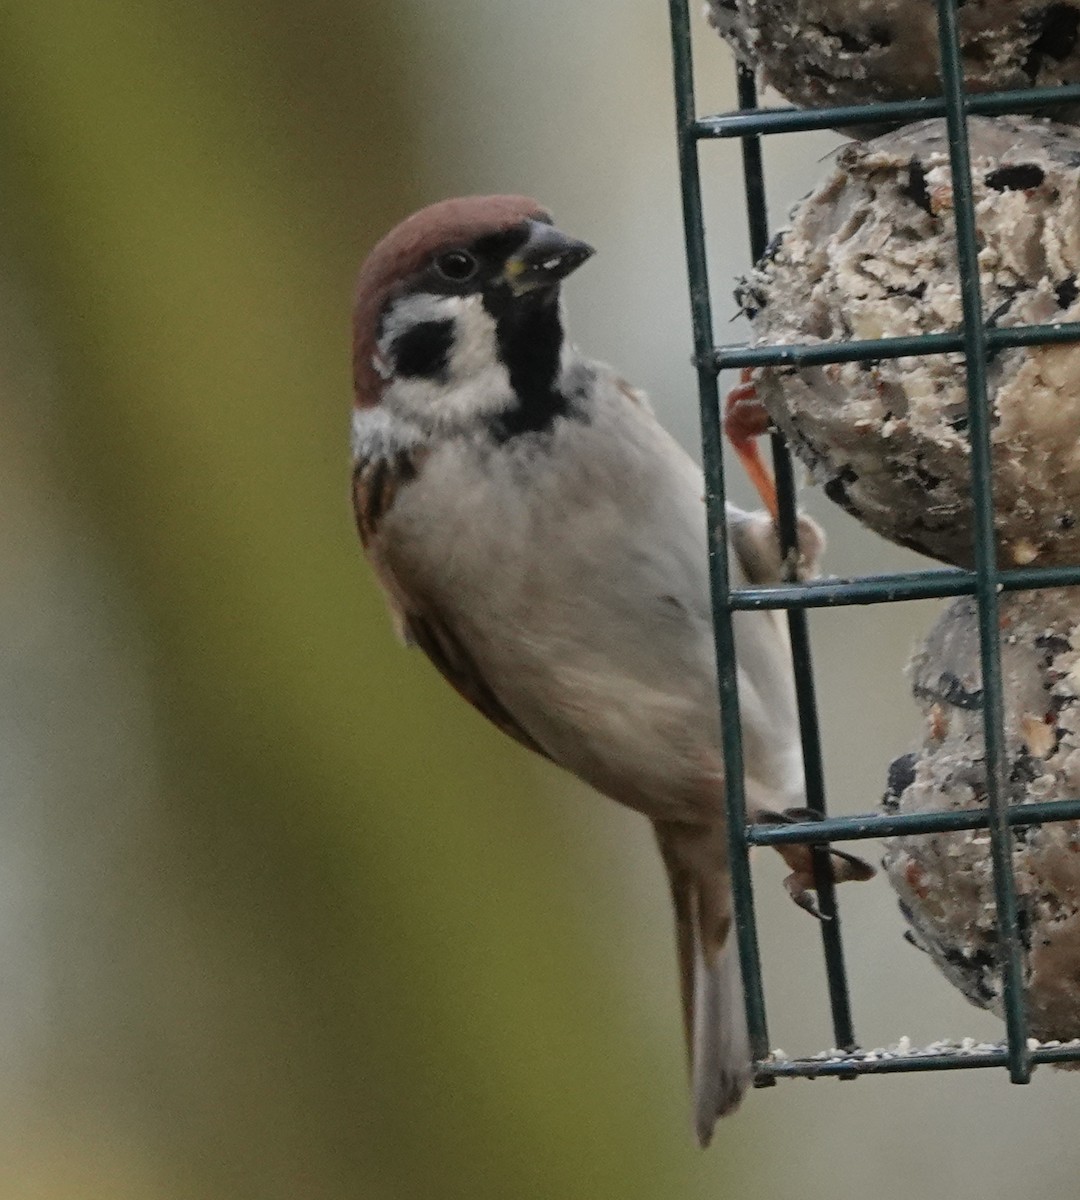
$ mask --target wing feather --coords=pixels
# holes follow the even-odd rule
[[[353,502],[360,537],[386,596],[396,629],[407,644],[417,645],[455,690],[494,725],[522,745],[546,758],[551,757],[520,724],[500,700],[463,644],[446,622],[415,596],[390,565],[379,544],[379,529],[382,520],[393,504],[400,489],[415,478],[421,466],[424,451],[400,451],[392,457],[363,460],[357,465],[353,478]]]
[[[502,731],[529,749],[550,760],[547,753],[516,720],[512,714],[502,703],[460,641],[445,624],[429,613],[414,610],[405,613],[404,618],[407,629],[413,640],[457,692],[493,724]]]

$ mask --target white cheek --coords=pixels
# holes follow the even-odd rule
[[[444,381],[415,378],[398,378],[387,388],[383,399],[399,414],[416,420],[429,428],[444,429],[456,428],[505,409],[511,398],[511,387],[508,373],[498,357],[495,323],[478,296],[444,297],[416,295],[399,302],[387,317],[380,347],[385,354],[396,336],[417,322],[454,319],[454,342]]]
[[[457,318],[455,343],[448,370],[449,389],[442,391],[442,407],[449,417],[458,418],[476,414],[485,415],[504,409],[511,395],[511,386],[508,373],[498,356],[496,325],[478,296],[463,298]]]
[[[418,324],[454,319],[458,316],[461,302],[460,298],[422,293],[416,293],[396,299],[383,317],[381,334],[378,344],[379,354],[388,360],[392,359],[392,345],[397,337]]]
[[[455,315],[456,322],[454,347],[449,366],[449,375],[456,381],[462,381],[481,373],[492,365],[499,365],[497,354],[497,333],[495,321],[484,307],[480,296],[458,298],[459,306]]]

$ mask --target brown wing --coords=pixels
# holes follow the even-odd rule
[[[424,450],[402,450],[390,458],[381,457],[358,462],[353,475],[353,504],[359,536],[366,550],[370,547],[376,536],[381,519],[392,506],[400,489],[414,480],[423,462]]]
[[[675,919],[676,947],[687,1057],[692,1069],[694,1014],[694,962],[696,941],[695,912],[692,876],[679,865],[667,827],[657,822],[654,827],[668,878]]]
[[[417,601],[390,567],[380,550],[378,536],[381,519],[392,505],[400,489],[415,478],[422,462],[421,452],[401,452],[392,459],[369,460],[359,463],[353,476],[353,500],[360,537],[386,595],[395,625],[407,642],[418,646],[457,692],[498,728],[526,747],[547,758],[548,754],[519,724],[487,683],[472,657],[449,627],[435,614]]]
[[[498,728],[526,747],[549,759],[549,755],[520,725],[487,683],[475,662],[461,643],[445,625],[432,615],[413,610],[403,613],[405,629],[411,640],[420,647],[443,676],[458,693]]]

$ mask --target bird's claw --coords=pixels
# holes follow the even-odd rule
[[[831,915],[822,913],[817,902],[814,879],[799,871],[794,871],[785,878],[784,886],[794,903],[815,918],[823,922],[832,919]]]
[[[793,902],[819,920],[832,920],[831,915],[822,913],[818,905],[814,867],[814,852],[809,844],[793,844],[775,846],[792,871],[784,880],[784,886]],[[866,882],[876,874],[875,868],[864,860],[846,851],[829,846],[821,848],[827,850],[829,868],[833,884],[854,880]],[[803,807],[793,807],[780,811],[766,810],[757,814],[756,821],[761,824],[792,824],[804,822],[821,822],[825,815],[816,810]]]

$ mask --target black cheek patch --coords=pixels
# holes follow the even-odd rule
[[[441,320],[426,322],[414,326],[397,337],[393,342],[392,351],[396,372],[399,376],[438,379],[445,375],[454,340],[455,324],[453,317]]]

